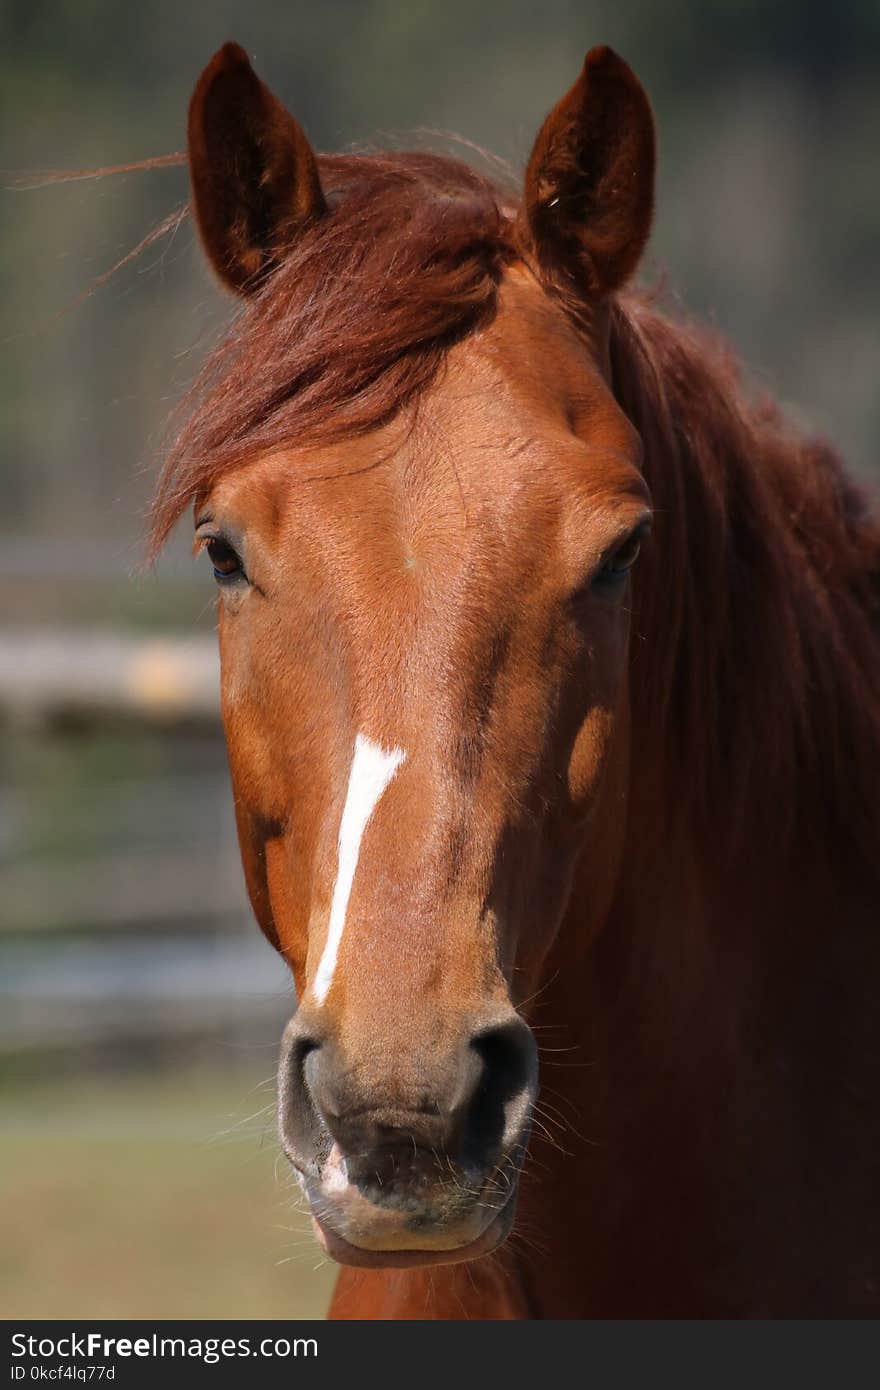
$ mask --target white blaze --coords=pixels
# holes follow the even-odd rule
[[[331,985],[346,919],[347,909],[357,866],[362,838],[373,811],[407,754],[401,749],[386,750],[361,733],[356,737],[347,793],[339,830],[337,876],[332,899],[327,938],[315,978],[313,992],[318,1004],[323,1003]]]

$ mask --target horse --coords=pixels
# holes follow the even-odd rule
[[[318,153],[236,44],[225,44],[202,73],[189,106],[188,157],[194,213],[207,260],[241,309],[193,390],[163,468],[151,518],[154,552],[187,509],[217,582],[222,707],[244,876],[258,926],[292,969],[298,1005],[281,1041],[279,1139],[304,1191],[319,1244],[341,1267],[329,1315],[335,1319],[871,1317],[880,1311],[880,825],[880,525],[830,446],[789,425],[776,405],[750,391],[726,345],[630,284],[648,241],[654,207],[655,127],[641,82],[614,51],[599,46],[539,130],[521,188],[445,153]]]

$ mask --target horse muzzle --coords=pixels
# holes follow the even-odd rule
[[[327,1253],[342,1264],[399,1267],[466,1261],[487,1254],[507,1237],[514,1219],[517,1189],[537,1087],[536,1046],[528,1026],[511,1010],[500,1019],[466,1031],[451,1048],[409,1060],[398,1053],[384,1075],[328,1037],[321,1038],[306,1016],[295,1015],[284,1036],[279,1079],[279,1124],[282,1144],[308,1197],[317,1236]]]

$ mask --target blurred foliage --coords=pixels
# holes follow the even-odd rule
[[[173,846],[193,852],[214,844],[231,816],[231,790],[228,784],[224,747],[219,728],[215,734],[170,738],[161,727],[141,729],[115,728],[104,719],[97,728],[86,730],[36,730],[27,738],[18,730],[0,730],[0,867],[33,859],[75,863],[101,852],[128,849],[144,855]],[[199,796],[185,794],[191,786]]]
[[[656,102],[661,144],[661,186],[648,278],[662,273],[691,310],[708,316],[737,343],[760,379],[814,426],[832,435],[862,474],[872,471],[880,405],[876,250],[880,228],[880,188],[873,165],[880,118],[880,7],[875,0],[667,0],[662,6],[641,0],[495,0],[406,0],[256,0],[189,6],[165,0],[123,6],[104,0],[6,0],[0,12],[4,232],[0,260],[0,293],[5,313],[0,401],[4,456],[0,494],[4,531],[81,541],[113,537],[127,553],[137,542],[168,415],[230,309],[201,263],[190,223],[68,314],[57,315],[188,193],[183,169],[27,189],[15,186],[14,173],[111,164],[183,148],[186,101],[201,66],[223,39],[237,37],[322,148],[403,140],[419,126],[454,131],[519,164],[543,115],[574,78],[586,47],[609,41],[635,65]]]

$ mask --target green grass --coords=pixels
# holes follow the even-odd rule
[[[255,1088],[253,1078],[231,1070],[227,1073],[188,1071],[171,1079],[164,1076],[4,1086],[0,1099],[0,1305],[7,1318],[304,1318],[324,1316],[335,1274],[313,1240],[284,1159],[278,1160],[272,1112],[248,1118],[272,1101],[272,1089]]]

